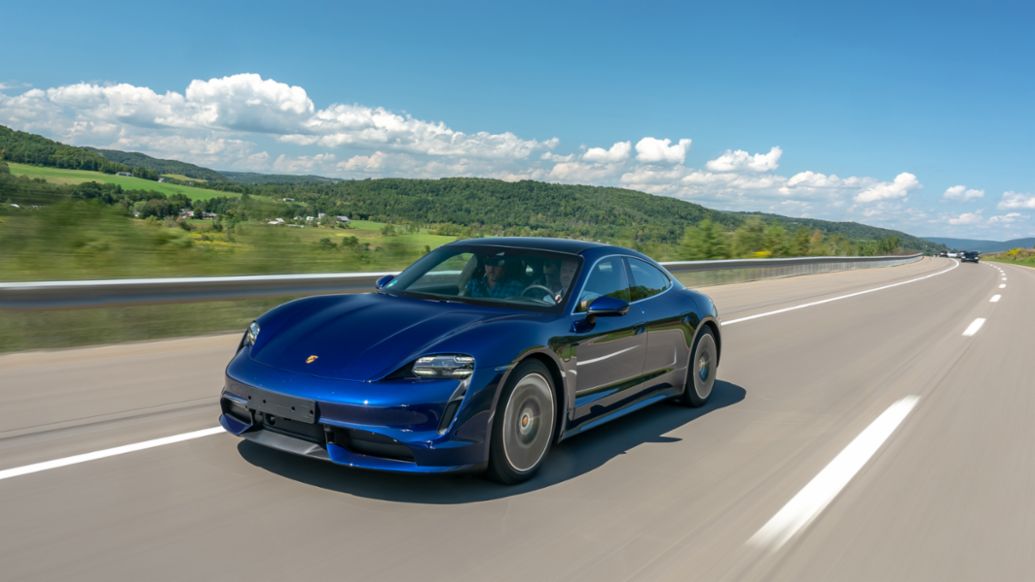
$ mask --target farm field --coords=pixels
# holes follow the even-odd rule
[[[42,179],[55,184],[76,184],[93,181],[95,182],[117,184],[126,190],[149,191],[159,192],[166,195],[182,194],[194,200],[204,200],[216,197],[238,197],[237,193],[225,192],[205,188],[179,185],[168,183],[161,183],[136,177],[120,176],[93,171],[57,168],[7,162],[12,175]]]

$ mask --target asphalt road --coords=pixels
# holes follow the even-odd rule
[[[1031,332],[1035,327],[1035,270],[932,259],[907,266],[764,281],[709,289],[726,324],[719,384],[708,407],[696,410],[661,404],[556,446],[538,478],[510,489],[472,477],[414,477],[361,472],[269,451],[220,434],[17,476],[3,470],[216,426],[216,395],[238,335],[0,356],[0,580],[271,580],[275,578],[357,580],[1029,580],[1035,576],[1035,385]]]

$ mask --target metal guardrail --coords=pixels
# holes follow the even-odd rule
[[[0,310],[19,310],[63,309],[191,302],[328,293],[347,293],[373,290],[376,280],[389,272],[239,276],[30,282],[0,283]],[[903,256],[857,257],[818,257],[662,262],[664,266],[683,283],[697,286],[747,281],[759,279],[897,265],[920,260],[922,254]]]

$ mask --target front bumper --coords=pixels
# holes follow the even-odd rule
[[[491,414],[499,373],[476,373],[468,380],[358,382],[297,374],[266,367],[240,355],[228,367],[225,386],[220,400],[222,413],[218,421],[228,432],[266,447],[351,467],[407,473],[440,473],[478,470],[486,466],[488,459]]]

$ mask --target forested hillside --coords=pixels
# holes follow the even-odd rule
[[[86,148],[96,152],[108,160],[132,168],[142,168],[151,171],[158,175],[167,174],[181,175],[187,177],[210,182],[226,181],[226,177],[213,170],[185,162],[155,158],[141,153],[102,149]]]
[[[34,134],[13,130],[0,124],[0,160],[63,168],[100,171],[110,173],[130,170],[127,166],[107,159],[91,149],[69,146]]]

